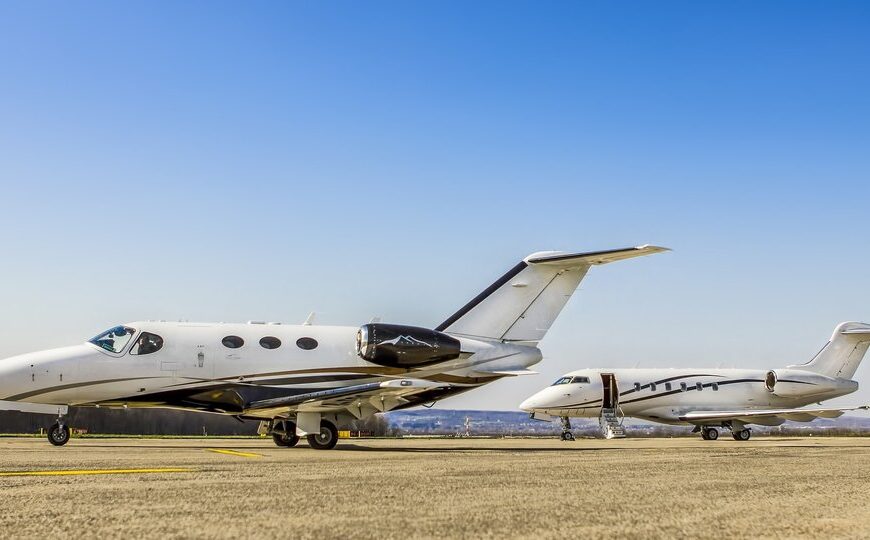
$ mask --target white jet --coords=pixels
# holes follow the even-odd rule
[[[334,448],[338,437],[336,425],[380,412],[432,403],[505,377],[535,373],[527,369],[543,359],[537,346],[591,266],[667,251],[654,245],[586,253],[541,252],[530,255],[435,329],[373,322],[359,327],[314,326],[308,320],[304,325],[161,322],[144,321],[115,326],[81,345],[20,355],[0,361],[0,409],[57,414],[59,420],[47,430],[50,443],[64,445],[71,435],[64,419],[68,406],[153,407],[184,409],[261,420],[261,431],[270,434],[278,446],[291,447],[304,435],[313,449]]]
[[[788,420],[806,422],[819,418],[837,418],[847,411],[869,408],[865,406],[840,408],[805,407],[854,392],[860,387],[853,377],[870,344],[870,324],[846,322],[837,326],[829,342],[809,363],[768,370],[733,369],[586,369],[570,372],[519,405],[535,419],[548,420],[559,418],[562,423],[562,440],[572,440],[570,417],[597,417],[605,438],[624,437],[622,418],[629,417],[670,425],[694,425],[704,440],[717,440],[719,427],[728,429],[736,441],[747,441],[751,436],[749,424],[776,426]]]

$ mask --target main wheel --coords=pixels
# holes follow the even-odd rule
[[[283,433],[273,433],[272,436],[275,444],[280,447],[293,447],[298,443],[300,438],[296,433],[296,426],[294,422],[288,421],[282,421],[282,427]]]
[[[574,441],[575,439],[574,435],[570,432],[563,432],[561,435],[561,440],[566,441]]]
[[[717,440],[719,435],[718,430],[714,428],[704,428],[702,432],[702,438],[705,440]]]
[[[741,441],[746,441],[750,439],[751,433],[750,429],[743,429],[743,430],[732,432],[732,436],[734,440]]]
[[[60,425],[59,423],[55,423],[48,429],[48,439],[51,444],[55,446],[63,446],[70,440],[70,429],[65,425]]]
[[[338,431],[334,424],[326,420],[322,420],[319,434],[310,434],[306,436],[310,447],[315,449],[326,450],[334,448],[337,443],[338,437]]]

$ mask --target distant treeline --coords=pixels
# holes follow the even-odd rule
[[[132,409],[80,408],[71,407],[66,417],[68,425],[73,429],[85,431],[90,434],[159,435],[217,435],[224,436],[257,435],[258,421],[241,421],[229,416],[164,409]],[[0,411],[0,433],[38,433],[56,421],[51,415],[26,413],[7,411]],[[379,414],[364,421],[357,421],[339,428],[365,432],[378,436],[386,435],[390,428],[388,421]]]

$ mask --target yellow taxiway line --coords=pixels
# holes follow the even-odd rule
[[[262,457],[262,454],[251,453],[225,449],[220,449],[210,448],[206,450],[208,451],[216,453],[236,456],[240,457],[251,458],[255,458]]]
[[[177,473],[194,472],[194,469],[184,468],[151,468],[147,469],[104,469],[82,470],[57,470],[35,471],[22,471],[0,472],[0,477],[25,476],[67,476],[90,475],[129,474]]]

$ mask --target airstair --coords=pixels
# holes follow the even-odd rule
[[[603,435],[606,439],[621,438],[625,438],[625,433],[616,409],[612,408],[602,408],[599,423]]]

